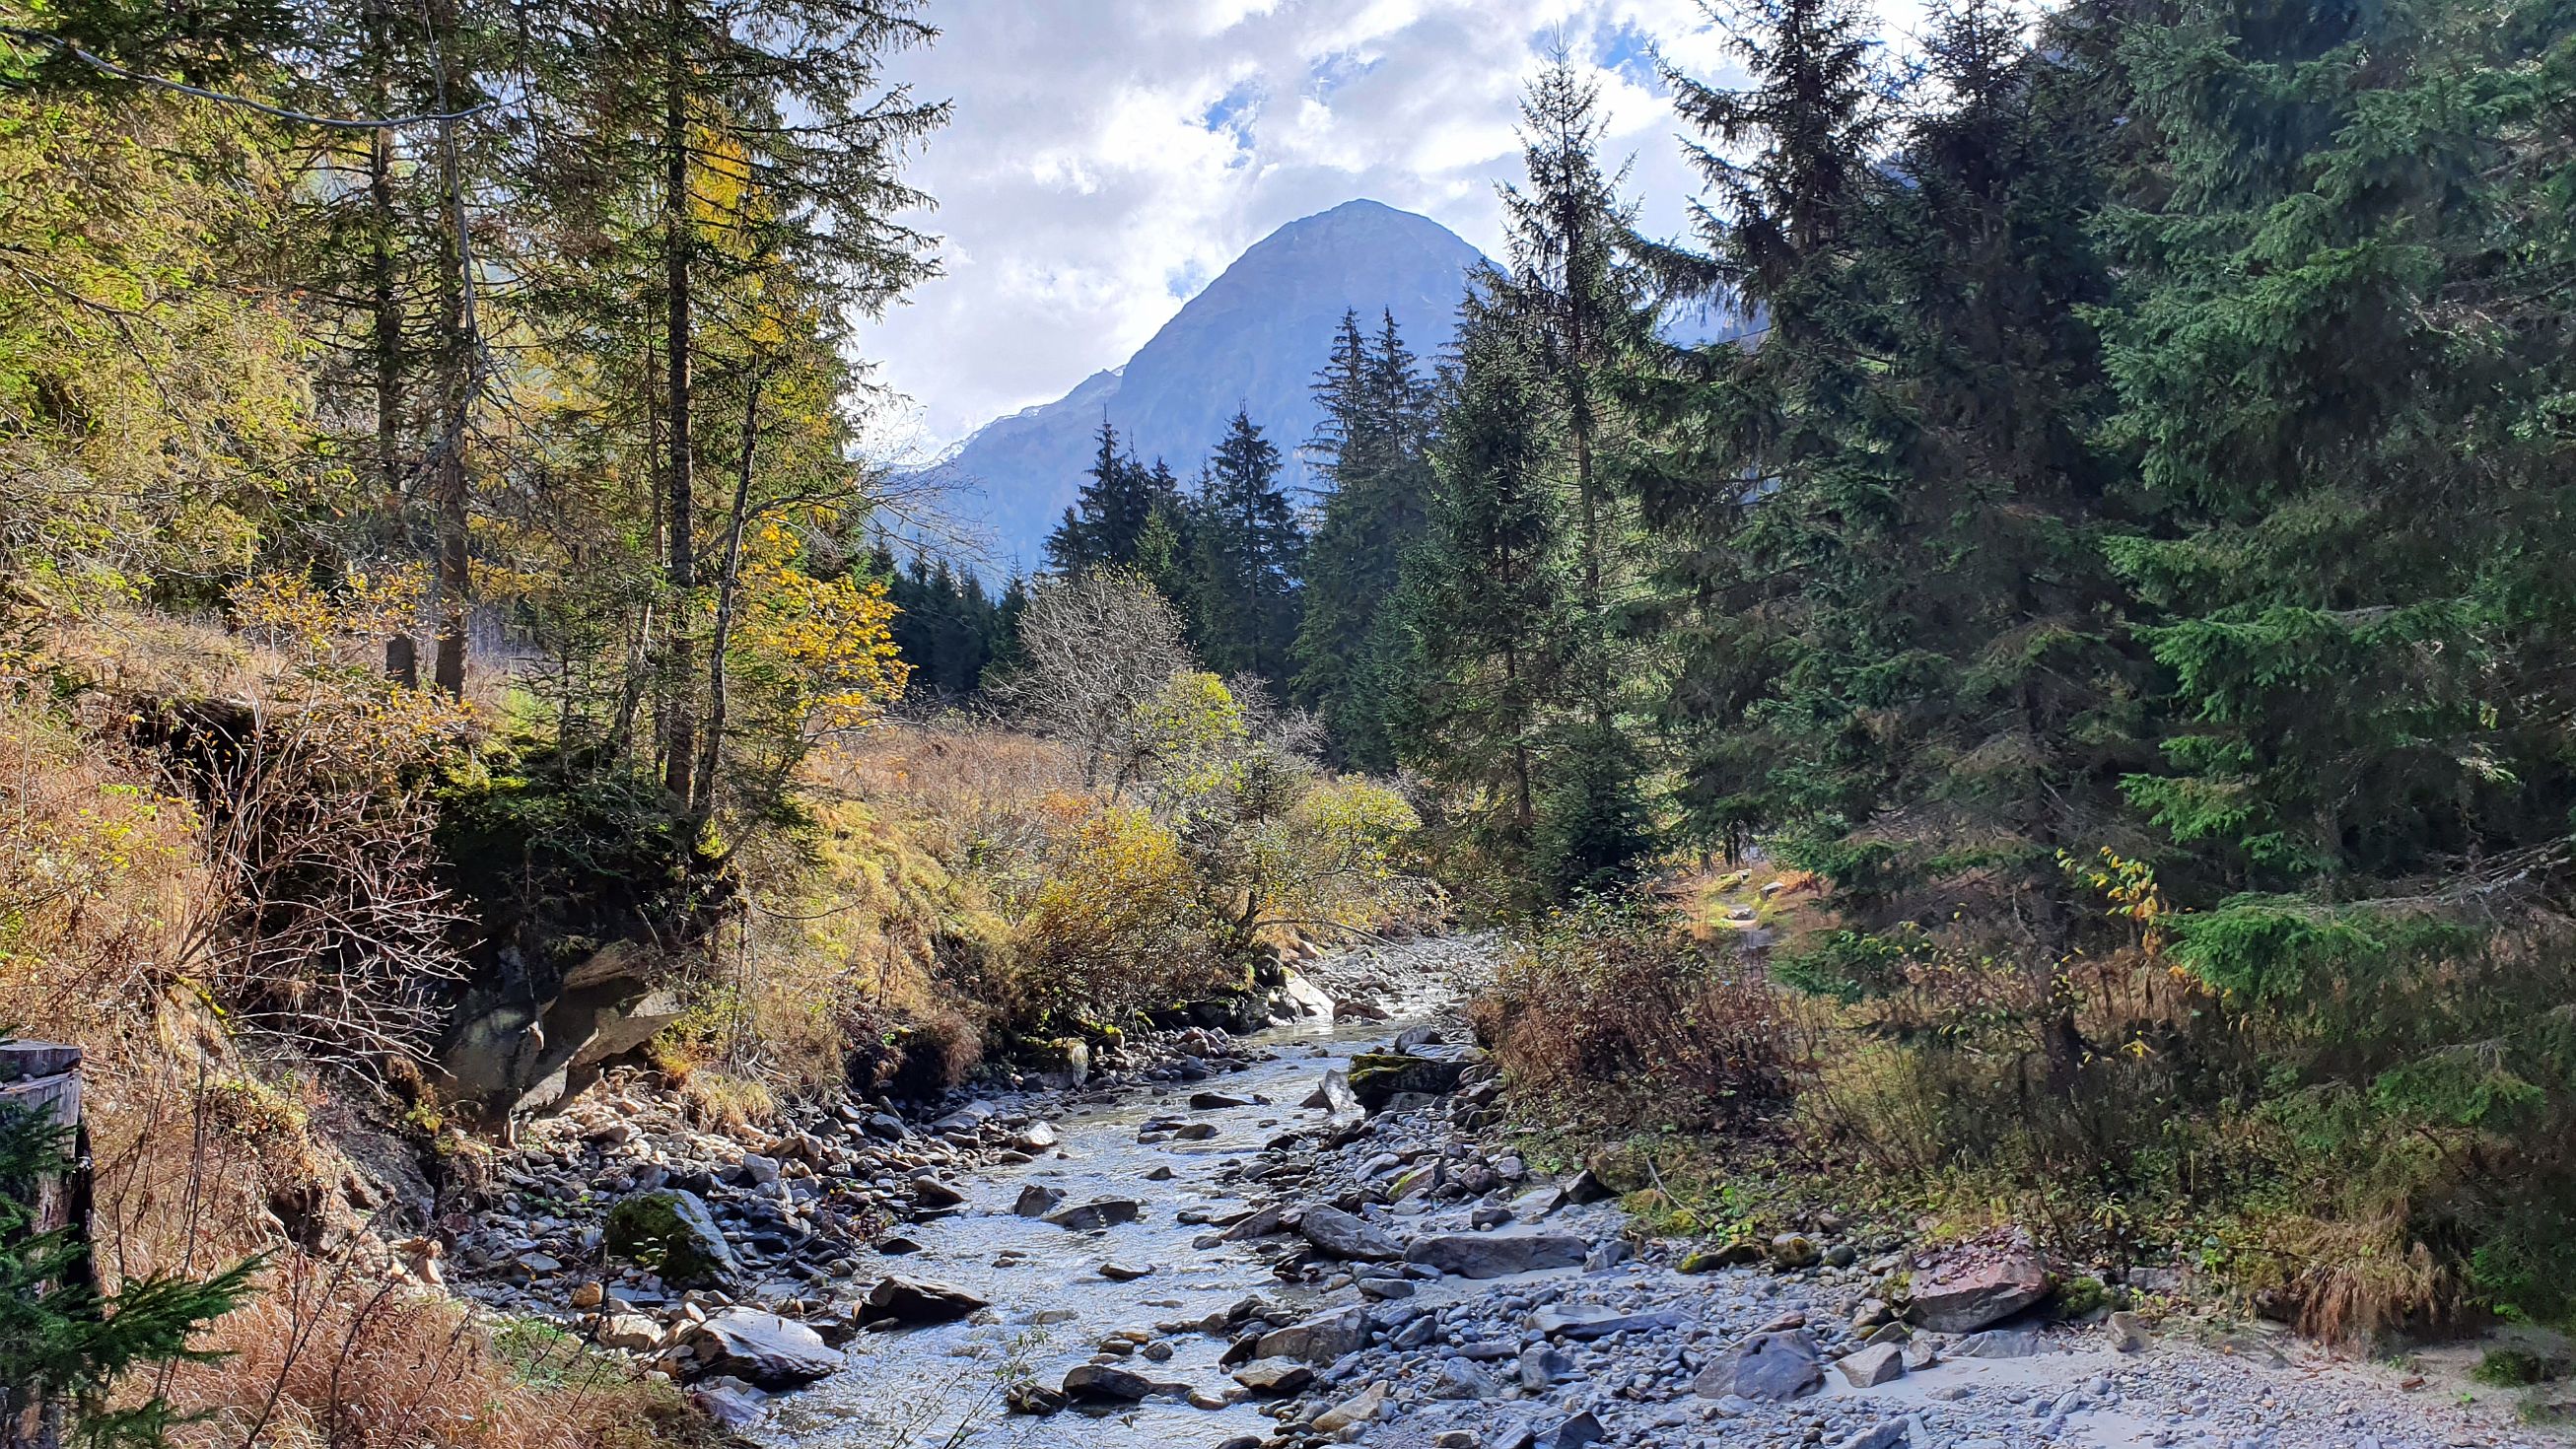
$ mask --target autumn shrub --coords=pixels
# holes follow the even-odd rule
[[[1472,1020],[1521,1101],[1543,1108],[1552,1119],[1620,1130],[1655,1127],[1703,1130],[1745,1123],[1782,1107],[1798,1084],[1799,1064],[1769,982],[1731,948],[1688,939],[1679,916],[1659,902],[1592,897],[1533,922],[1515,936],[1492,991],[1475,1004]]]
[[[1021,1015],[1040,1030],[1061,1022],[1097,1020],[1120,1026],[1141,1010],[1178,1001],[1223,983],[1224,968],[1198,881],[1175,833],[1139,805],[1100,806],[1068,794],[1055,806],[1066,818],[1066,830],[1048,852],[1045,875],[1016,931]]]

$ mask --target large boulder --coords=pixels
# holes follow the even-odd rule
[[[1381,1229],[1355,1215],[1327,1205],[1317,1204],[1304,1209],[1298,1231],[1321,1252],[1335,1258],[1363,1262],[1393,1262],[1404,1258],[1404,1248]]]
[[[642,1047],[681,1016],[684,1004],[658,982],[665,971],[660,957],[639,942],[615,940],[572,967],[542,996],[534,979],[517,981],[513,990],[474,993],[464,1004],[438,1056],[441,1096],[447,1103],[490,1120],[543,1112],[574,1096],[598,1078],[607,1062]],[[536,975],[523,967],[502,973],[512,977]]]
[[[1406,1260],[1434,1267],[1445,1273],[1473,1279],[1488,1279],[1522,1273],[1582,1265],[1590,1245],[1582,1238],[1568,1234],[1494,1232],[1428,1235],[1414,1240],[1405,1253]]]
[[[846,1360],[807,1326],[772,1314],[735,1306],[721,1310],[691,1331],[686,1341],[694,1347],[697,1370],[708,1375],[736,1377],[763,1389],[796,1387],[818,1380],[846,1366]]]
[[[1984,1329],[2043,1299],[2049,1288],[2045,1267],[2035,1252],[2016,1248],[1954,1258],[1913,1279],[1910,1316],[1918,1326],[1937,1332],[1970,1333]]]
[[[1786,1402],[1818,1392],[1825,1385],[1819,1348],[1813,1337],[1801,1329],[1757,1334],[1712,1360],[1695,1378],[1692,1391],[1700,1397],[1716,1399],[1733,1395],[1759,1402]]]
[[[866,1318],[872,1321],[891,1319],[904,1324],[932,1324],[964,1318],[988,1306],[988,1301],[960,1287],[892,1274],[873,1286],[865,1298]]]
[[[1349,1076],[1349,1088],[1360,1104],[1372,1111],[1384,1109],[1399,1094],[1442,1096],[1456,1089],[1467,1064],[1460,1060],[1414,1056],[1394,1053],[1364,1053],[1354,1057]]]
[[[667,1284],[682,1287],[710,1286],[725,1281],[738,1271],[738,1264],[704,1201],[691,1191],[663,1187],[630,1195],[613,1206],[603,1227],[606,1251],[656,1271]]]

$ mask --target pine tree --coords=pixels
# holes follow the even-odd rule
[[[1281,484],[1281,455],[1240,408],[1210,459],[1191,510],[1192,573],[1185,602],[1202,659],[1216,672],[1252,674],[1276,685],[1286,678],[1297,628],[1304,538]]]
[[[1113,424],[1104,418],[1098,433],[1095,457],[1075,505],[1069,508],[1046,544],[1049,571],[1062,575],[1094,568],[1134,565],[1147,528],[1158,504],[1169,501],[1178,491],[1168,471],[1159,462],[1149,469],[1122,445]]]
[[[1761,323],[1750,339],[1719,341],[1673,367],[1637,376],[1627,391],[1652,440],[1625,473],[1662,545],[1658,631],[1677,655],[1660,712],[1681,753],[1679,803],[1695,833],[1734,852],[1801,803],[1782,798],[1800,781],[1791,759],[1798,726],[1774,701],[1807,621],[1806,590],[1835,560],[1807,554],[1806,519],[1833,523],[1839,493],[1868,506],[1897,468],[1872,439],[1853,436],[1868,378],[1860,332],[1868,305],[1847,236],[1863,206],[1886,123],[1885,90],[1865,9],[1853,0],[1766,0],[1741,16],[1722,16],[1750,84],[1724,91],[1669,71],[1681,115],[1708,139],[1688,150],[1705,183],[1699,251],[1630,243],[1674,293],[1711,299]]]
[[[1406,561],[1399,601],[1403,686],[1390,721],[1402,756],[1456,797],[1476,843],[1500,865],[1517,870],[1536,840],[1545,747],[1565,693],[1566,652],[1576,567],[1555,467],[1560,442],[1546,398],[1545,362],[1510,311],[1495,307],[1490,274],[1470,290],[1459,334],[1457,366],[1433,451],[1435,483],[1426,540]]]
[[[1399,646],[1389,606],[1397,590],[1402,558],[1424,536],[1431,479],[1428,449],[1433,396],[1388,312],[1373,347],[1360,330],[1356,314],[1347,314],[1314,390],[1325,414],[1309,448],[1328,487],[1307,552],[1293,696],[1318,714],[1339,757],[1363,769],[1385,772],[1396,763],[1385,719]]]

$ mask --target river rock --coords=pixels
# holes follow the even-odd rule
[[[1917,1325],[1937,1332],[1968,1333],[1984,1329],[2039,1301],[2049,1291],[2046,1272],[2036,1253],[2015,1249],[1996,1254],[1955,1259],[1913,1279],[1910,1315]]]
[[[692,1192],[676,1188],[663,1188],[630,1195],[611,1208],[604,1225],[604,1245],[609,1253],[654,1269],[666,1283],[680,1287],[710,1286],[730,1278],[739,1266],[705,1202]]]
[[[1300,1392],[1314,1382],[1314,1369],[1305,1363],[1285,1359],[1259,1360],[1236,1369],[1232,1375],[1236,1382],[1257,1397],[1282,1397]]]
[[[1315,1204],[1303,1210],[1298,1231],[1319,1250],[1336,1258],[1362,1262],[1393,1262],[1405,1257],[1405,1249],[1381,1229],[1355,1215],[1327,1205]]]
[[[916,1204],[922,1208],[935,1211],[963,1206],[967,1200],[966,1193],[954,1185],[934,1177],[926,1175],[913,1180],[913,1191]]]
[[[1034,1122],[1019,1130],[1013,1137],[1013,1145],[1020,1151],[1036,1154],[1055,1148],[1060,1142],[1060,1136],[1052,1126],[1044,1122]]]
[[[1061,1391],[1066,1399],[1077,1402],[1133,1402],[1141,1400],[1154,1392],[1156,1385],[1145,1375],[1117,1364],[1078,1364],[1067,1371],[1063,1379]]]
[[[1584,1239],[1567,1234],[1493,1232],[1430,1235],[1415,1239],[1404,1254],[1408,1261],[1437,1268],[1444,1273],[1474,1279],[1488,1279],[1520,1273],[1578,1266],[1583,1262],[1589,1246]]]
[[[720,1310],[689,1331],[687,1340],[695,1349],[699,1370],[710,1375],[728,1375],[765,1389],[797,1387],[843,1369],[846,1361],[806,1325],[758,1310],[734,1307]]]
[[[1252,1349],[1253,1358],[1291,1358],[1317,1364],[1329,1363],[1366,1345],[1371,1325],[1367,1312],[1357,1308],[1348,1308],[1317,1315],[1262,1335]]]
[[[1248,1107],[1255,1104],[1252,1098],[1229,1093],[1213,1091],[1203,1091],[1192,1094],[1188,1099],[1188,1106],[1193,1111],[1214,1111]]]
[[[1090,1231],[1114,1224],[1134,1222],[1141,1214],[1141,1205],[1133,1199],[1102,1199],[1076,1206],[1060,1208],[1042,1215],[1042,1221],[1072,1231]]]
[[[1386,1108],[1397,1095],[1440,1096],[1455,1090],[1467,1064],[1460,1060],[1422,1057],[1393,1053],[1361,1053],[1353,1059],[1348,1080],[1349,1089],[1360,1105],[1373,1110]]]
[[[863,1317],[871,1321],[890,1318],[909,1325],[933,1324],[964,1318],[988,1306],[988,1300],[957,1286],[891,1274],[874,1285],[864,1299],[867,1311]]]
[[[1042,1218],[1062,1205],[1065,1195],[1062,1189],[1030,1182],[1023,1187],[1014,1205],[1014,1214],[1026,1218]]]
[[[1871,1388],[1892,1382],[1904,1376],[1903,1347],[1895,1343],[1884,1343],[1863,1348],[1837,1361],[1835,1368],[1848,1383],[1857,1388]]]
[[[660,1325],[645,1315],[627,1313],[616,1313],[605,1316],[596,1334],[596,1340],[602,1347],[635,1353],[649,1353],[660,1346],[663,1335]]]
[[[1588,1341],[1623,1332],[1664,1330],[1676,1327],[1682,1320],[1680,1313],[1669,1311],[1630,1313],[1589,1305],[1569,1305],[1540,1309],[1529,1317],[1529,1328],[1546,1337]]]
[[[1802,1329],[1759,1333],[1717,1357],[1693,1379],[1693,1393],[1712,1400],[1732,1394],[1755,1402],[1786,1402],[1817,1392],[1825,1384],[1816,1341]]]
[[[1313,1425],[1318,1432],[1329,1435],[1339,1434],[1345,1429],[1374,1420],[1383,1409],[1391,1391],[1390,1383],[1381,1380],[1371,1384],[1359,1394],[1317,1417]]]
[[[1337,1069],[1326,1072],[1314,1093],[1306,1099],[1304,1106],[1325,1110],[1333,1126],[1337,1128],[1354,1126],[1365,1119],[1366,1111],[1354,1093],[1348,1077]]]

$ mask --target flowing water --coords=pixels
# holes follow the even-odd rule
[[[851,1368],[801,1393],[783,1396],[758,1437],[802,1449],[893,1449],[894,1445],[1041,1445],[1051,1449],[1150,1449],[1208,1445],[1277,1428],[1248,1404],[1212,1411],[1162,1397],[1096,1417],[1077,1408],[1041,1420],[1003,1414],[999,1382],[1015,1368],[1050,1386],[1114,1332],[1206,1317],[1255,1292],[1294,1306],[1304,1294],[1266,1270],[1257,1243],[1196,1249],[1192,1240],[1215,1229],[1175,1221],[1182,1210],[1247,1206],[1244,1184],[1218,1181],[1221,1168],[1251,1160],[1268,1140],[1291,1127],[1318,1125],[1321,1115],[1298,1106],[1325,1072],[1410,1024],[1402,1020],[1279,1028],[1252,1042],[1277,1048],[1275,1059],[1204,1082],[1143,1088],[1054,1119],[1062,1149],[1027,1165],[987,1169],[959,1183],[971,1198],[962,1214],[910,1229],[922,1251],[882,1261],[891,1272],[962,1286],[992,1302],[992,1320],[862,1335],[849,1346]],[[1068,1204],[1127,1197],[1144,1204],[1140,1220],[1084,1234],[1014,1215],[1011,1205],[1030,1182],[1062,1189]],[[1156,1381],[1180,1381],[1217,1393],[1231,1384],[1216,1362],[1228,1340],[1191,1332],[1170,1335],[1171,1360],[1130,1362]],[[1137,1143],[1139,1124],[1160,1114],[1214,1123],[1218,1135],[1201,1142]],[[1189,1094],[1210,1090],[1267,1099],[1267,1105],[1188,1112]],[[1099,1272],[1106,1262],[1155,1271],[1131,1282],[1111,1281]],[[1158,1165],[1173,1170],[1166,1182],[1146,1177]]]

